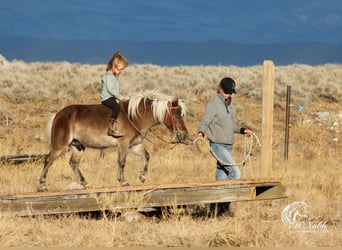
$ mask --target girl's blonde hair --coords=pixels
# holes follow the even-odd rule
[[[113,65],[118,65],[120,62],[126,68],[129,63],[129,62],[122,54],[121,56],[121,51],[116,51],[108,62],[107,64],[106,71],[108,71],[112,69],[113,67]]]

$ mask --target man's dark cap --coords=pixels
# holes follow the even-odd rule
[[[234,80],[228,77],[225,77],[227,78],[223,78],[220,82],[220,85],[219,85],[223,90],[225,94],[229,94],[236,93],[235,86],[236,85]]]

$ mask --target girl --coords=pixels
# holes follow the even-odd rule
[[[122,72],[129,64],[128,60],[123,56],[122,56],[120,51],[116,51],[107,64],[106,73],[103,75],[101,83],[101,103],[106,106],[110,108],[112,111],[111,117],[109,118],[108,129],[107,135],[115,137],[122,137],[123,135],[117,128],[117,118],[120,111],[120,107],[119,102],[124,100],[126,98],[120,95],[120,91],[118,77]]]

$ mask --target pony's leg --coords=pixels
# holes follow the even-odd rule
[[[83,156],[84,152],[84,148],[80,149],[78,149],[74,146],[73,145],[70,147],[72,152],[69,162],[69,166],[70,165],[74,173],[79,184],[83,186],[84,188],[88,187],[88,185],[84,177],[79,169],[79,164]]]
[[[119,182],[121,186],[128,186],[130,185],[128,181],[125,179],[124,174],[124,170],[126,162],[127,152],[129,147],[122,144],[119,144],[118,147],[118,166],[117,179]]]
[[[146,174],[147,174],[150,157],[149,154],[144,147],[143,144],[140,144],[133,146],[131,149],[132,152],[140,156],[142,156],[141,157],[143,161],[143,165],[140,172],[139,178],[142,183],[144,183],[146,179]]]
[[[48,171],[50,167],[54,161],[63,151],[63,149],[59,150],[55,150],[53,148],[45,158],[44,161],[44,165],[39,181],[38,192],[43,192],[47,191],[46,182]]]

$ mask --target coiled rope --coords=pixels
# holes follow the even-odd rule
[[[208,140],[204,138],[203,140],[208,146],[212,155],[214,156],[219,163],[223,165],[230,166],[243,165],[244,169],[244,175],[246,175],[246,164],[247,160],[249,162],[248,167],[249,165],[249,175],[252,176],[252,167],[250,157],[252,151],[254,139],[256,139],[257,143],[258,143],[259,147],[261,147],[261,143],[259,139],[253,131],[250,136],[245,136],[244,140],[243,155],[244,156],[243,160],[239,162],[234,164],[226,162],[218,157],[213,151],[210,146],[209,140]],[[193,144],[200,139],[196,138],[193,142]]]

